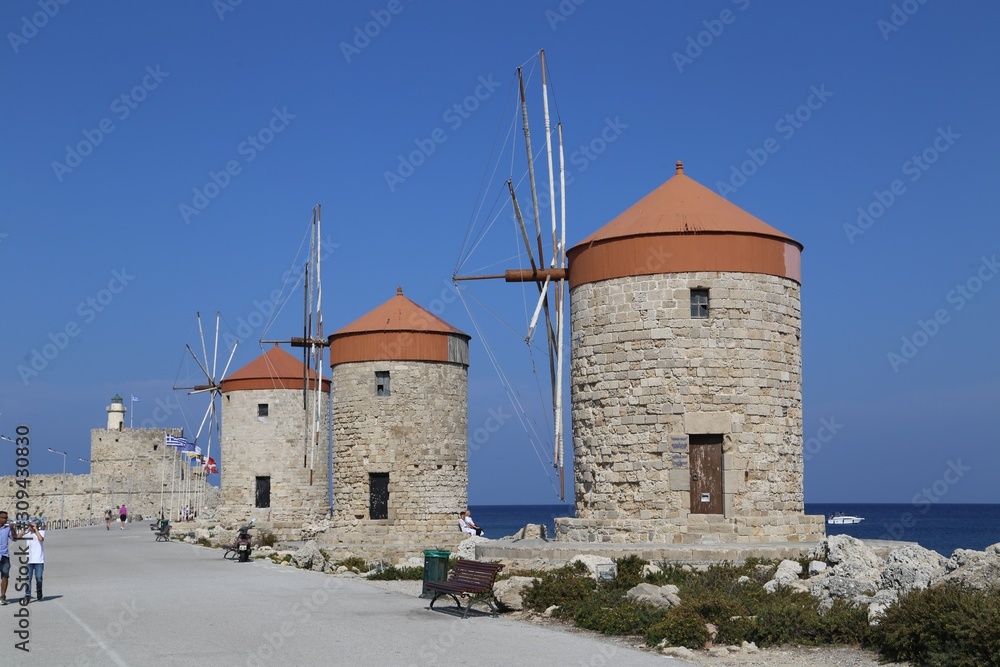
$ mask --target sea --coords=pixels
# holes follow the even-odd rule
[[[948,558],[957,549],[983,550],[988,546],[1000,542],[1000,504],[854,504],[806,503],[806,514],[819,514],[828,516],[837,512],[865,518],[859,525],[826,525],[827,535],[848,534],[860,539],[882,539],[915,542]],[[548,536],[554,535],[554,519],[558,517],[573,517],[574,505],[566,504],[548,505],[474,505],[470,507],[475,523],[484,529],[487,537],[496,538],[512,535],[529,523],[546,524]]]

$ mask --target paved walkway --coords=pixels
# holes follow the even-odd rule
[[[680,667],[690,663],[621,647],[588,633],[573,633],[513,620],[483,616],[463,620],[445,612],[427,611],[425,600],[379,589],[362,581],[299,570],[262,561],[242,564],[222,559],[220,550],[176,543],[157,543],[145,524],[137,524],[124,531],[98,527],[49,532],[46,539],[45,600],[29,604],[30,654],[15,650],[19,604],[0,608],[0,664],[5,665],[343,665],[580,665],[584,666],[621,665]],[[7,599],[17,597],[12,577]]]

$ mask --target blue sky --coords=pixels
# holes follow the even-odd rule
[[[688,174],[804,244],[802,293],[807,502],[910,502],[928,489],[939,502],[1000,502],[993,477],[1000,460],[997,343],[1000,235],[992,203],[1000,136],[996,123],[999,9],[995,3],[890,2],[772,3],[750,0],[685,3],[512,2],[498,3],[363,2],[69,3],[41,0],[0,5],[2,77],[0,259],[5,282],[0,434],[28,423],[34,437],[33,472],[58,472],[63,461],[46,447],[69,451],[68,470],[85,473],[90,429],[103,426],[110,396],[137,394],[135,424],[196,428],[204,403],[179,399],[172,386],[192,372],[183,346],[196,343],[195,312],[223,314],[225,331],[242,338],[234,369],[255,358],[272,292],[283,290],[315,203],[322,203],[330,252],[323,273],[326,328],[336,329],[386,301],[400,284],[409,297],[471,334],[474,324],[449,287],[507,100],[513,69],[545,47],[569,159],[569,244],[587,236],[672,175],[679,158]],[[479,504],[555,501],[555,492],[516,418],[510,418],[470,455],[470,501]],[[472,341],[469,430],[509,408],[478,336]],[[480,312],[477,316],[527,403],[540,393],[519,337]],[[508,286],[482,286],[478,297],[523,329],[524,292]],[[511,229],[494,229],[465,267],[478,268],[513,255]],[[265,334],[276,339],[294,335],[300,324],[297,290]],[[13,473],[11,451],[0,457],[0,475]],[[400,161],[424,147],[412,174]],[[502,178],[486,188],[490,203]]]

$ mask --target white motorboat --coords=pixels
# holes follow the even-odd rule
[[[832,515],[827,519],[827,523],[833,525],[839,525],[858,524],[864,520],[864,518],[855,516],[847,515],[838,512]]]

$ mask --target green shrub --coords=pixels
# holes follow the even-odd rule
[[[573,614],[574,621],[577,626],[607,635],[644,635],[651,626],[662,620],[666,611],[645,603],[635,603],[627,599],[618,591],[610,587],[606,588],[590,596],[579,604]]]
[[[668,610],[661,620],[650,626],[645,633],[645,638],[647,645],[655,647],[665,640],[667,645],[674,646],[683,646],[693,649],[703,648],[709,638],[709,634],[706,624],[706,620],[691,608],[682,605]]]
[[[746,641],[753,641],[760,646],[783,644],[815,644],[820,642],[822,635],[818,599],[807,593],[782,587],[774,593],[761,598],[751,608],[751,613],[755,618],[752,636]]]
[[[201,546],[210,547],[213,545],[208,538],[200,537],[196,539],[195,543]]]
[[[522,596],[525,606],[536,611],[543,611],[553,605],[559,605],[559,616],[568,616],[573,614],[579,604],[591,596],[596,587],[596,582],[591,578],[585,565],[577,561],[576,563],[545,573],[525,591]]]
[[[267,531],[263,531],[258,535],[257,542],[259,546],[273,547],[278,541],[277,536],[273,532]]]
[[[825,640],[830,643],[839,644],[865,645],[869,642],[872,629],[869,624],[867,607],[857,607],[846,600],[834,600],[833,607],[821,616]]]
[[[977,590],[955,584],[950,584],[921,591],[915,591],[903,597],[888,609],[878,628],[871,633],[871,643],[886,660],[911,662],[932,667],[975,667],[1000,664],[1000,589]]]
[[[422,566],[402,567],[398,568],[392,565],[388,565],[382,572],[368,575],[368,580],[423,580],[424,570]]]
[[[612,586],[625,592],[643,581],[642,569],[649,562],[635,555],[631,555],[621,558],[615,559],[617,569],[616,574],[612,582]]]
[[[343,566],[359,572],[364,572],[368,570],[367,562],[362,557],[352,556],[336,562],[333,566],[338,567]]]
[[[657,564],[661,571],[657,573],[652,573],[646,576],[644,581],[658,586],[668,585],[668,584],[680,586],[694,576],[698,574],[689,569],[685,569],[682,565],[670,562],[662,561]]]

